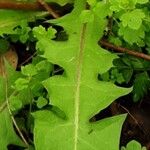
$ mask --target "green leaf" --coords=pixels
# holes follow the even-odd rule
[[[137,74],[134,82],[133,89],[133,99],[136,103],[138,101],[146,94],[150,87],[150,79],[147,73],[148,72],[142,72],[144,73]]]
[[[133,74],[133,69],[123,69],[122,72],[124,78],[127,84],[129,82]]]
[[[23,146],[22,142],[21,141],[17,135],[16,134],[14,130],[13,124],[7,109],[3,110],[3,112],[0,112],[0,121],[1,119],[0,126],[0,141],[1,149],[3,150],[7,150],[7,145],[10,144],[20,145],[20,146],[22,145]]]
[[[110,5],[111,3],[110,9],[113,11],[118,12],[122,10],[134,9],[135,8],[136,0],[110,0]]]
[[[44,14],[43,12],[39,12],[27,11],[22,11],[6,10],[0,9],[0,35],[3,35],[4,33],[7,34],[13,34],[18,32],[14,30],[14,28],[20,25],[21,23],[22,25],[22,22],[34,21],[36,16],[38,16]]]
[[[20,99],[19,100],[17,96],[11,96],[9,97],[10,105],[10,109],[13,111],[20,110],[18,109],[22,108],[22,101]]]
[[[131,28],[132,29],[138,30],[140,27],[142,23],[142,19],[146,18],[145,17],[145,16],[144,12],[140,9],[134,9],[133,11],[125,13],[121,16],[120,20],[122,21],[122,24],[125,28],[127,26]]]
[[[118,69],[115,68],[111,70],[111,80],[120,84],[124,82],[125,81],[123,77],[122,73],[120,73]]]
[[[16,33],[13,35],[11,35],[11,38],[13,42],[15,42],[19,40],[21,41],[19,42],[25,43],[28,39],[29,41],[29,33],[31,30],[30,26],[29,28],[27,22],[25,21],[21,21],[20,26],[16,27],[14,30]]]
[[[15,82],[15,89],[18,91],[20,91],[28,88],[29,84],[29,80],[24,78],[18,78]]]
[[[13,95],[9,97],[10,105],[12,105],[13,109],[17,110],[21,108],[25,105],[30,104],[33,97],[32,98],[31,91],[30,92],[29,88],[20,88],[17,92],[17,94],[15,95]]]
[[[129,142],[127,145],[127,150],[141,150],[141,144],[133,140],[134,141]]]
[[[51,21],[54,25],[62,26],[68,35],[68,41],[59,41],[49,40],[46,35],[48,34],[44,32],[42,38],[41,35],[35,35],[38,40],[37,47],[45,53],[42,56],[52,63],[61,66],[64,70],[64,74],[51,77],[44,81],[43,84],[47,90],[50,96],[50,101],[52,105],[56,106],[65,113],[67,119],[62,119],[50,111],[45,110],[36,112],[33,115],[35,119],[34,136],[35,150],[61,150],[89,150],[93,149],[98,150],[104,150],[107,146],[107,150],[115,150],[119,149],[119,138],[122,124],[125,118],[125,115],[117,116],[105,119],[94,123],[90,123],[89,119],[98,112],[110,105],[115,99],[130,92],[132,89],[122,88],[118,87],[111,83],[97,80],[98,74],[101,74],[109,70],[112,66],[112,61],[116,56],[99,47],[98,40],[103,36],[103,32],[107,24],[105,19],[99,19],[104,17],[100,15],[100,18],[95,15],[93,22],[83,23],[81,22],[80,17],[82,11],[86,9],[86,0],[76,0],[74,12],[59,19]],[[38,31],[38,27],[32,30],[37,33]]]
[[[52,28],[48,28],[48,31],[45,31],[45,28],[40,25],[38,28],[38,31],[37,29],[36,31],[37,27],[34,28],[34,36],[37,37],[41,37],[41,39],[44,35],[45,36],[50,39],[55,38],[56,30]]]
[[[96,15],[99,17],[104,17],[102,19],[106,17],[107,16],[108,16],[112,15],[112,11],[110,9],[110,5],[106,3],[103,1],[99,2],[98,2],[93,9],[93,11],[95,14]],[[102,15],[99,15],[100,14]]]
[[[126,148],[124,147],[121,148],[121,150],[146,150],[146,147],[142,147],[140,143],[134,140],[130,141],[127,145]]]
[[[97,1],[98,0],[87,0],[87,2],[90,6],[94,7]]]
[[[150,1],[148,0],[137,0],[137,3],[142,4],[148,3]]]
[[[109,81],[110,79],[110,75],[108,71],[105,73],[101,74],[101,76],[100,76],[103,81]]]
[[[0,54],[2,54],[6,52],[8,50],[9,46],[9,42],[8,41],[4,39],[0,39]]]
[[[21,71],[23,75],[31,77],[37,74],[37,70],[35,66],[32,64],[28,64],[30,65],[23,66],[21,67]]]
[[[7,150],[7,145],[9,144],[13,144],[17,145],[24,146],[23,143],[17,135],[14,130],[14,129],[11,117],[9,112],[8,111],[6,100],[6,97],[8,97],[12,94],[13,90],[12,91],[11,86],[14,82],[18,76],[18,75],[5,60],[5,65],[7,72],[7,83],[5,82],[4,78],[0,77],[0,121],[1,119],[0,124],[0,149],[5,150]],[[9,87],[8,88],[6,93],[6,87]],[[7,86],[5,85],[7,84]]]
[[[133,43],[140,44],[140,43],[142,40],[143,38],[144,40],[145,34],[144,27],[142,26],[137,30],[132,29],[128,27],[123,27],[121,24],[119,30],[118,34],[121,36],[123,36],[124,40],[130,44],[132,45]],[[131,35],[132,32],[132,37]]]
[[[41,97],[39,97],[36,103],[37,103],[37,107],[40,108],[41,108],[47,104],[47,100],[45,98]]]
[[[53,68],[52,64],[45,60],[43,60],[41,61],[35,65],[35,66],[38,71],[44,71],[48,72],[52,71],[52,67]]]

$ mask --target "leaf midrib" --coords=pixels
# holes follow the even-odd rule
[[[83,24],[81,31],[81,33],[79,45],[79,57],[77,67],[76,75],[77,79],[76,77],[77,84],[76,82],[75,97],[75,107],[74,111],[75,109],[74,119],[75,117],[74,122],[75,126],[74,133],[74,150],[77,150],[78,135],[79,123],[79,115],[80,99],[80,90],[81,76],[82,70],[83,58],[84,46],[85,42],[85,38],[86,24]]]

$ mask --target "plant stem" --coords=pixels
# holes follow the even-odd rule
[[[45,11],[46,9],[49,13],[50,14],[55,18],[59,18],[59,15],[49,6],[51,5],[49,5],[43,0],[37,0],[38,3],[45,8]]]
[[[18,68],[22,68],[20,67],[30,61],[33,57],[37,55],[37,52],[35,52],[24,61],[20,64],[19,64]]]
[[[106,48],[111,49],[115,51],[122,52],[120,53],[125,53],[136,57],[145,59],[146,60],[150,61],[150,55],[149,55],[135,51],[136,50],[129,50],[129,49],[117,46],[114,45],[104,40],[101,40],[100,43],[100,45]]]
[[[32,106],[33,98],[31,90],[31,88],[29,88],[30,97],[31,97],[30,101],[29,110],[28,118],[27,127],[28,132],[30,132],[31,122],[31,118]]]
[[[8,86],[7,88],[8,84],[7,74],[3,69],[3,75],[5,82],[5,95],[6,103],[8,111],[8,112],[15,127],[18,133],[23,141],[28,148],[29,146],[29,145],[27,141],[24,137],[18,126],[16,121],[11,111],[9,102],[8,93]],[[5,57],[3,57],[3,62],[5,62]]]
[[[53,10],[52,6],[44,1],[45,0],[36,0],[38,1],[33,3],[29,2],[13,2],[9,1],[3,2],[5,1],[1,2],[0,3],[0,9],[5,9],[20,10],[27,10],[36,11],[47,10],[49,13],[50,14],[55,18],[58,18],[59,17],[58,13],[55,12],[55,10]]]
[[[0,114],[7,106],[7,102],[5,100],[0,106]],[[17,94],[17,92],[15,91],[10,95],[12,96]],[[3,75],[4,77],[4,72]]]
[[[40,10],[44,10],[46,9],[42,7],[39,3],[35,3],[23,2],[15,2],[7,1],[4,1],[0,2],[0,9],[7,9],[22,10],[34,10],[32,11]]]

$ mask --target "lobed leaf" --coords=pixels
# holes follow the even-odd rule
[[[133,11],[129,12],[123,14],[120,19],[122,22],[122,24],[124,27],[129,26],[131,29],[138,30],[142,24],[142,19],[146,17],[145,16],[144,12],[140,9],[134,9]]]
[[[105,16],[97,16],[91,9],[93,20],[82,17],[84,11],[85,13],[86,5],[86,1],[82,0],[80,1],[76,0],[74,10],[71,14],[67,15],[62,18],[51,21],[53,24],[63,27],[68,36],[68,41],[60,41],[50,40],[44,30],[42,33],[41,27],[34,28],[34,33],[37,39],[38,39],[37,48],[44,53],[42,56],[52,63],[63,67],[64,71],[63,75],[57,75],[49,78],[43,82],[43,84],[49,93],[51,104],[58,107],[62,111],[65,113],[66,117],[62,119],[52,112],[46,110],[35,112],[33,115],[35,119],[34,138],[35,146],[36,150],[99,150],[99,149],[103,150],[107,148],[107,150],[115,150],[119,149],[119,138],[122,124],[125,118],[125,115],[117,116],[105,119],[91,124],[88,120],[94,115],[112,103],[117,98],[130,92],[132,89],[122,88],[118,87],[111,83],[98,80],[98,74],[108,71],[112,66],[112,61],[116,56],[99,47],[98,42],[99,38],[102,37],[106,24]],[[89,11],[83,16],[88,17],[89,15]]]

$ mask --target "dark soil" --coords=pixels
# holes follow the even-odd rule
[[[123,125],[122,130],[120,142],[120,146],[126,146],[127,143],[133,139],[141,143],[142,146],[146,146],[147,148],[147,150],[150,150],[150,118],[149,120],[150,112],[150,98],[149,100],[150,94],[148,94],[140,101],[136,103],[135,104],[132,100],[132,96],[131,94],[120,98],[114,102],[108,107],[95,116],[94,120],[93,117],[91,120],[93,121],[102,119],[116,115],[127,113],[127,117]]]
[[[121,145],[126,145],[128,141],[135,139],[135,140],[139,141],[142,145],[147,147],[147,150],[150,150],[150,118],[149,120],[150,114],[150,100],[149,98],[150,94],[148,94],[139,102],[137,103],[133,103],[132,101],[131,107],[128,103],[129,100],[126,100],[126,104],[123,105],[119,104],[119,107],[128,113],[128,115],[125,122],[123,126],[121,138]]]

